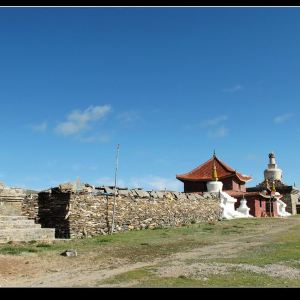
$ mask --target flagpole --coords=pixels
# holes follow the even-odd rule
[[[117,147],[116,162],[115,176],[114,189],[114,201],[113,206],[112,223],[111,230],[110,234],[113,234],[114,229],[115,213],[116,198],[116,194],[117,178],[118,167],[119,155],[119,150],[120,146],[118,143]]]

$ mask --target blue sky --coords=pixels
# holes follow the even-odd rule
[[[148,189],[183,189],[183,184],[175,179],[176,174],[185,173],[210,158],[215,148],[219,158],[242,173],[254,176],[247,186],[253,186],[262,180],[270,151],[274,151],[286,183],[300,185],[299,161],[300,131],[298,119],[300,103],[300,8],[5,8],[0,9],[0,71],[1,135],[0,180],[11,186],[44,189],[80,177],[81,181],[99,185],[113,183],[115,163],[116,145],[120,144],[118,185],[133,187],[139,186]]]

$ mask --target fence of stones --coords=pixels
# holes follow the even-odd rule
[[[193,193],[189,194],[185,193],[166,191],[146,191],[142,189],[117,189],[115,198],[113,188],[109,187],[94,187],[86,185],[82,188],[78,189],[73,186],[61,186],[41,192],[37,195],[28,195],[23,202],[23,213],[43,225],[41,227],[56,228],[56,238],[77,238],[108,234],[111,228],[114,198],[116,199],[115,206],[115,231],[139,230],[150,229],[174,226],[180,226],[188,224],[215,221],[219,219],[221,211],[219,204],[219,200],[212,195],[208,193],[201,195]]]

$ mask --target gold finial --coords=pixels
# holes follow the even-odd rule
[[[275,182],[274,179],[272,183],[272,187],[271,191],[276,192]]]
[[[216,181],[218,181],[218,177],[215,163],[214,161],[212,172],[212,179]]]

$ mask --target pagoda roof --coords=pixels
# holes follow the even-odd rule
[[[208,181],[212,180],[212,171],[214,164],[216,167],[218,178],[219,179],[223,179],[229,177],[235,176],[236,177],[242,182],[246,182],[252,179],[252,177],[250,176],[244,175],[238,172],[217,158],[214,154],[213,157],[201,165],[189,172],[184,174],[176,175],[176,178],[184,182],[185,181]]]

